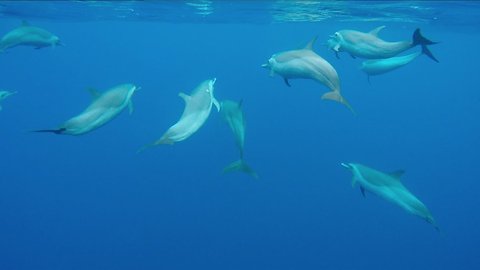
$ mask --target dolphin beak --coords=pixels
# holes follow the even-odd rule
[[[345,163],[340,163],[340,165],[348,169],[350,169],[350,165],[349,165]]]
[[[261,67],[264,68],[268,68],[269,66],[269,65],[265,63],[266,64],[262,64]]]

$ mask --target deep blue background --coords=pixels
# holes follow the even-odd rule
[[[343,54],[339,61],[322,43],[334,32],[346,27],[366,31],[377,27],[380,23],[309,23],[252,25],[244,24],[180,24],[145,22],[100,21],[96,22],[31,21],[59,35],[66,46],[39,50],[19,46],[0,55],[1,88],[20,92],[3,102],[0,114],[0,269],[474,269],[479,266],[480,187],[478,174],[480,127],[480,100],[478,66],[480,37],[478,33],[410,23],[387,24],[381,35],[388,40],[409,39],[415,27],[421,27],[425,36],[442,42],[430,48],[439,60],[438,64],[423,56],[404,68],[371,79],[371,85],[358,67],[362,61]],[[183,102],[177,95],[179,91],[190,92],[200,81],[217,76],[215,94],[218,99],[243,100],[248,124],[245,154],[247,162],[259,172],[259,181],[242,174],[221,175],[221,169],[239,156],[232,135],[215,110],[203,127],[189,139],[173,146],[160,146],[136,155],[136,149],[157,139],[177,120],[183,109]],[[341,79],[343,93],[358,113],[355,117],[343,106],[319,98],[328,89],[312,81],[293,80],[289,89],[279,77],[270,78],[267,71],[260,67],[273,53],[301,47],[315,35],[320,35],[315,50],[336,68]],[[351,174],[340,166],[339,162],[359,162],[384,171],[406,169],[403,183],[429,207],[441,229],[440,233],[427,223],[374,196],[362,197],[358,190],[350,187]],[[130,116],[125,112],[105,126],[89,134],[79,137],[31,133],[35,129],[52,128],[81,111],[91,100],[86,88],[93,87],[103,90],[128,81],[143,88],[132,97],[136,112]],[[0,32],[5,33],[19,24],[19,20],[3,18]]]

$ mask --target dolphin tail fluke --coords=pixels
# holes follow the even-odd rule
[[[434,42],[424,37],[421,33],[419,28],[418,28],[414,31],[412,39],[412,47],[419,45],[421,45],[422,49],[422,52],[434,61],[438,63],[439,62],[438,60],[432,53],[428,48],[427,45],[433,45],[438,43],[439,42]]]
[[[339,91],[332,91],[324,94],[321,98],[324,99],[332,100],[340,103],[346,106],[351,112],[355,114],[355,112],[347,100],[341,95]]]
[[[49,129],[35,130],[31,132],[45,133],[48,133],[63,134],[66,129],[65,128],[62,128],[58,129]]]
[[[227,173],[237,171],[243,172],[248,174],[257,179],[259,178],[258,174],[248,165],[245,163],[243,159],[241,159],[236,161],[235,161],[228,165],[223,169],[223,173]]]

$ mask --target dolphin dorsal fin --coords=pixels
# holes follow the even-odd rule
[[[26,26],[30,26],[30,23],[28,21],[24,20],[22,20],[21,25],[21,26],[25,27]]]
[[[400,180],[400,179],[405,172],[404,170],[395,170],[397,171],[390,172],[389,175],[392,176],[392,177],[397,179]]]
[[[190,100],[191,98],[192,97],[182,92],[180,92],[179,95],[185,102],[186,103],[188,103]]]
[[[303,48],[309,50],[313,50],[313,46],[316,41],[318,37],[319,36],[315,36],[308,44],[307,42],[307,45]]]
[[[93,99],[94,99],[98,98],[101,94],[100,93],[97,89],[90,87],[91,88],[87,88],[87,89],[91,95]]]
[[[382,26],[380,26],[370,31],[369,33],[375,36],[378,36],[379,32],[387,26],[384,25]]]

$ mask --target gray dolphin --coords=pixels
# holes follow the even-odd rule
[[[0,92],[0,102],[9,97],[12,95],[16,94],[18,92],[14,91],[16,92],[11,92],[3,90],[1,91]],[[2,107],[0,103],[0,112],[2,109]]]
[[[313,45],[317,39],[315,36],[303,49],[287,51],[275,54],[267,61],[269,62],[261,66],[270,70],[270,76],[277,74],[283,77],[287,86],[290,86],[289,79],[303,78],[304,79],[312,79],[328,87],[331,91],[324,94],[321,98],[324,99],[334,100],[343,104],[353,112],[352,108],[345,98],[341,95],[339,78],[337,73],[333,66],[313,51]]]
[[[49,132],[57,134],[77,135],[81,135],[91,131],[104,125],[118,115],[128,106],[131,114],[133,111],[133,107],[131,101],[132,95],[140,88],[132,84],[123,84],[112,88],[100,95],[96,90],[91,90],[94,100],[83,112],[65,122],[57,129],[37,130],[34,132]]]
[[[388,42],[378,37],[379,32],[386,26],[380,26],[367,33],[354,30],[342,30],[335,32],[327,42],[329,47],[333,50],[338,58],[338,52],[348,52],[353,57],[357,57],[369,59],[381,59],[393,57],[409,49],[418,45],[421,45],[423,52],[434,61],[438,62],[426,45],[432,45],[438,43],[429,40],[423,36],[418,28],[414,31],[411,41],[406,41]]]
[[[427,207],[417,198],[401,183],[400,178],[404,171],[398,171],[391,173],[384,173],[357,163],[341,163],[342,166],[350,170],[353,174],[352,187],[358,182],[362,193],[365,197],[365,190],[373,193],[399,206],[408,212],[422,218],[432,225],[438,230],[438,228],[433,217]]]
[[[417,52],[411,54],[383,59],[379,59],[369,60],[362,62],[360,69],[366,73],[369,76],[379,75],[396,69],[406,65],[415,60],[418,56],[422,54],[421,52]]]
[[[0,41],[0,53],[7,49],[22,45],[27,46],[33,46],[36,50],[44,47],[62,45],[59,38],[53,34],[44,29],[34,26],[30,26],[26,21],[22,21],[22,25],[12,30],[3,36],[3,37]]]
[[[215,105],[218,111],[220,110],[220,105],[214,96],[214,85],[216,81],[216,78],[210,80],[206,80],[201,83],[192,91],[191,96],[180,92],[179,95],[185,102],[185,107],[183,113],[177,123],[170,127],[163,135],[163,136],[152,144],[146,145],[139,150],[138,153],[149,147],[164,144],[173,144],[184,140],[192,135],[205,123],[209,116],[211,111],[212,105]]]
[[[230,164],[224,168],[224,173],[228,172],[237,171],[241,171],[246,173],[254,177],[254,178],[258,178],[258,174],[249,166],[245,162],[243,157],[244,151],[245,131],[246,127],[246,123],[244,114],[241,108],[243,101],[237,102],[229,100],[225,100],[220,103],[221,104],[221,108],[220,112],[223,120],[227,122],[235,137],[236,144],[240,152],[240,159]]]

